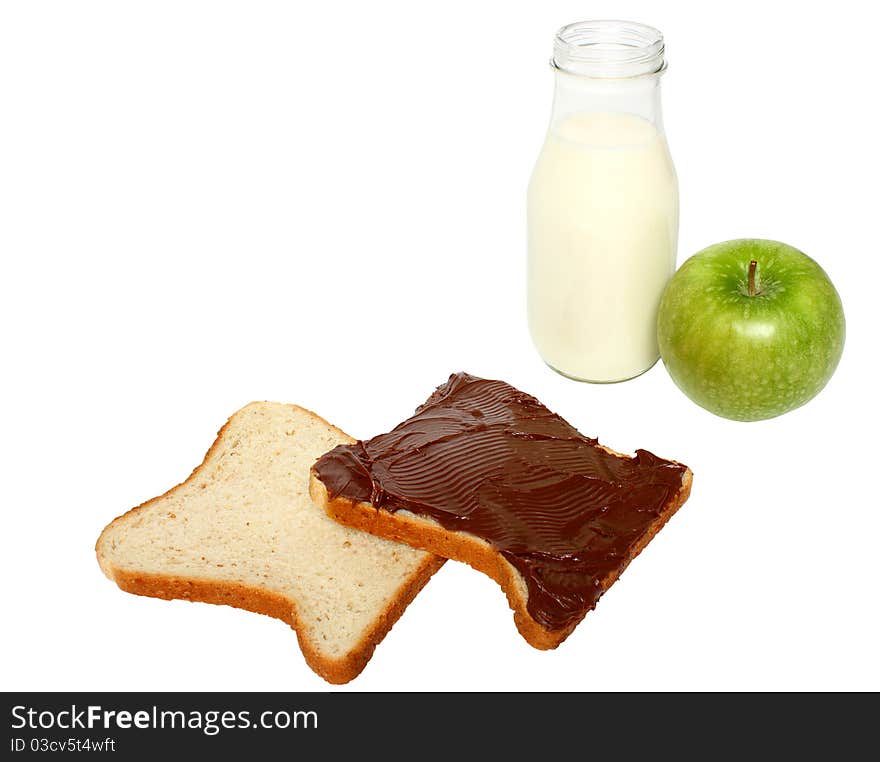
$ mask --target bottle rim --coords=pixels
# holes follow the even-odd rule
[[[568,73],[592,78],[611,79],[653,76],[661,73],[666,69],[664,39],[662,33],[654,27],[635,22],[622,20],[589,20],[571,23],[560,28],[555,35],[552,67]]]

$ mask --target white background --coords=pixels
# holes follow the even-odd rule
[[[103,577],[94,558],[93,543],[108,520],[187,477],[229,415],[252,399],[287,401],[309,407],[358,438],[391,428],[457,369],[510,381],[616,450],[643,447],[687,463],[695,473],[692,498],[558,650],[539,653],[521,639],[496,583],[460,564],[448,563],[404,614],[358,679],[340,690],[661,690],[878,689],[880,503],[877,484],[878,186],[876,11],[868,4],[837,2],[831,14],[810,3],[661,4],[654,2],[242,3],[238,2],[5,2],[0,13],[0,224],[2,339],[3,689],[94,689],[323,690],[329,687],[306,667],[289,628],[275,620],[225,608],[128,596]],[[660,363],[638,380],[611,386],[578,385],[548,371],[530,344],[524,311],[525,187],[551,111],[551,40],[559,25],[586,17],[628,18],[654,24],[666,34],[669,69],[663,83],[666,128],[680,180],[682,209],[679,262],[710,243],[737,237],[773,237],[805,250],[825,267],[841,294],[849,323],[846,350],[836,375],[814,402],[779,419],[742,425],[711,416],[679,393]]]

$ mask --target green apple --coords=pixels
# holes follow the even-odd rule
[[[673,276],[662,295],[658,316],[658,342],[663,362],[677,386],[696,403],[721,417],[751,422],[780,415],[807,403],[827,384],[840,359],[845,341],[845,321],[840,296],[822,268],[803,252],[775,240],[739,239],[712,245],[689,258]]]

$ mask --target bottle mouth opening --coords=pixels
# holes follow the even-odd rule
[[[568,73],[597,78],[626,78],[657,74],[665,69],[663,34],[651,26],[634,22],[617,20],[594,20],[577,22],[564,26],[557,32],[554,42],[553,66]]]

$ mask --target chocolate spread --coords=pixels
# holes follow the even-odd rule
[[[606,587],[630,560],[656,520],[680,490],[686,467],[638,449],[634,458],[612,455],[533,398],[505,383],[458,373],[437,389],[415,414],[390,432],[356,444],[339,446],[319,459],[314,467],[331,498],[342,497],[394,512],[402,509],[434,519],[446,529],[471,533],[488,541],[523,575],[528,588],[528,612],[540,624],[554,630],[575,622],[594,606]]]

